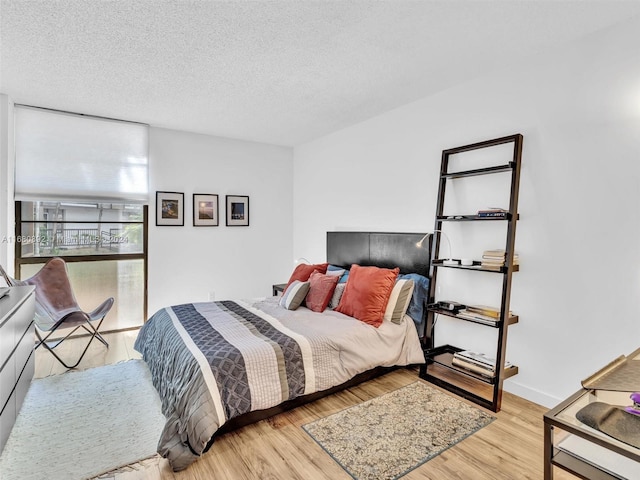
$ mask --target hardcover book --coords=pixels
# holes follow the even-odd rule
[[[457,358],[464,360],[468,362],[473,362],[484,366],[491,369],[495,369],[496,359],[487,355],[483,353],[466,350],[464,351],[456,352],[454,355],[454,359]],[[505,362],[505,368],[512,366],[509,362]]]
[[[500,309],[492,307],[483,305],[467,305],[466,310],[470,312],[477,313],[486,316],[497,318],[500,316]]]
[[[477,212],[478,216],[500,216],[505,217],[508,212],[508,210],[500,208],[488,208],[486,209],[482,209]]]
[[[490,317],[494,319],[498,319],[501,313],[499,308],[489,306],[481,305],[468,305],[465,310],[469,313],[478,314],[486,317]],[[509,311],[509,316],[513,315],[513,311]]]
[[[458,358],[454,356],[452,363],[455,366],[468,370],[472,372],[483,376],[490,379],[495,377],[495,370],[488,369],[480,365],[465,361],[464,359]]]
[[[469,320],[475,320],[486,323],[491,324],[495,324],[499,319],[499,318],[488,316],[474,312],[470,312],[466,310],[462,310],[464,311],[457,312],[457,317]]]
[[[501,218],[506,217],[507,213],[503,212],[478,212],[478,217],[497,217]]]

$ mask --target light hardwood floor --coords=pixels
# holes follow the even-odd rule
[[[419,380],[416,369],[400,369],[374,380],[272,418],[222,436],[202,458],[182,472],[172,472],[166,460],[157,458],[144,462],[134,469],[100,477],[101,480],[205,480],[306,479],[347,480],[351,478],[334,460],[305,433],[301,426],[310,422]],[[538,480],[543,477],[543,407],[506,393],[503,398],[502,410],[497,414],[497,420],[403,477],[407,480],[425,479],[432,480],[506,480],[527,479]],[[133,348],[137,330],[105,335],[111,347],[107,350],[98,342],[94,342],[79,368],[84,369],[141,357]],[[36,377],[65,373],[65,369],[44,349],[37,349],[36,354]],[[78,355],[86,340],[81,338],[66,342],[60,346],[61,355]],[[555,480],[567,480],[576,478],[556,468]]]

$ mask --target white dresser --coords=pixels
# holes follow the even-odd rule
[[[34,348],[35,344],[34,325],[35,295],[33,286],[20,286],[11,288],[8,294],[0,299],[0,446],[0,451],[2,451],[11,431],[34,374]]]

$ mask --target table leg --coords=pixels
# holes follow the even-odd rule
[[[552,463],[553,449],[553,426],[544,424],[544,480],[553,480],[553,467]]]

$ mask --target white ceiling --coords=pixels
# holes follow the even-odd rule
[[[10,95],[13,102],[148,123],[154,126],[289,146],[298,145],[516,61],[612,25],[640,13],[640,0],[544,1],[479,1],[475,0],[419,1],[397,0],[314,1],[290,0],[259,1],[137,0],[0,0],[0,92]]]

